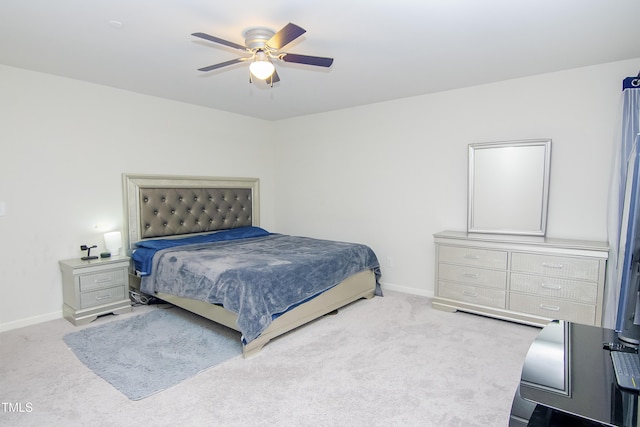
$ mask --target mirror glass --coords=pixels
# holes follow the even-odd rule
[[[468,232],[531,235],[544,236],[546,231],[547,208],[550,167],[551,139],[469,144],[468,197]]]

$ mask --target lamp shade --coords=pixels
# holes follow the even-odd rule
[[[264,80],[271,76],[275,70],[275,66],[271,63],[264,52],[257,52],[255,60],[250,64],[250,71],[253,76],[261,80]]]
[[[119,255],[122,247],[122,237],[120,231],[115,231],[113,232],[105,233],[104,236],[105,246],[106,250],[112,254],[110,255]]]

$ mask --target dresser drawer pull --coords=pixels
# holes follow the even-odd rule
[[[469,291],[463,291],[463,295],[471,297],[478,297],[478,293]]]
[[[107,278],[96,279],[95,278],[94,283],[105,283],[110,282],[114,279],[111,277],[107,277]]]
[[[542,282],[541,287],[544,288],[552,290],[560,290],[563,288],[559,285],[552,285],[543,283]]]
[[[100,296],[96,296],[96,300],[108,299],[111,298],[111,294],[107,294]]]
[[[544,310],[557,311],[561,310],[560,309],[560,307],[556,306],[552,306],[544,304],[540,304],[540,308]]]
[[[542,265],[543,267],[557,269],[561,269],[563,268],[563,264],[549,263],[543,262]]]
[[[474,260],[478,260],[481,258],[477,255],[468,254],[464,255],[465,260],[466,259]]]
[[[474,278],[474,279],[479,277],[479,275],[478,274],[470,273],[463,273],[462,276],[468,278]]]

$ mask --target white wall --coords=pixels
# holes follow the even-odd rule
[[[468,143],[546,137],[553,139],[548,236],[606,240],[606,208],[609,171],[622,79],[640,69],[637,59],[302,117],[272,123],[43,74],[0,66],[0,202],[6,202],[7,215],[0,218],[0,331],[61,316],[62,297],[58,259],[80,257],[79,244],[103,244],[98,222],[110,229],[122,226],[121,173],[143,173],[258,177],[261,181],[261,225],[272,231],[367,243],[375,250],[383,264],[383,283],[386,287],[424,295],[433,295],[433,233],[443,229],[466,229],[466,160]],[[272,130],[273,140],[260,143],[262,135]]]
[[[284,233],[357,241],[368,244],[375,250],[383,266],[383,284],[391,288],[424,295],[434,295],[434,259],[432,234],[445,229],[466,230],[467,149],[468,143],[552,137],[552,163],[547,235],[553,237],[607,241],[606,215],[610,167],[623,77],[637,74],[640,64],[638,59],[496,83],[276,122],[277,134],[299,135],[296,139],[282,139],[277,142],[279,166],[276,184],[277,228]]]
[[[83,254],[79,249],[80,244],[97,244],[104,247],[103,231],[94,227],[101,223],[107,231],[122,228],[122,173],[257,177],[261,179],[261,214],[263,227],[273,228],[275,215],[273,165],[275,159],[272,144],[259,142],[272,123],[185,104],[108,88],[53,76],[0,66],[0,157],[0,202],[6,202],[7,215],[0,218],[0,330],[60,317],[62,306],[62,291],[58,260],[79,257]]]

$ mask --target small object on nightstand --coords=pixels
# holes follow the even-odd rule
[[[103,252],[100,254],[100,258],[107,258],[111,257],[111,253],[109,252]]]
[[[87,260],[98,259],[98,257],[96,256],[92,256],[91,257],[90,252],[92,248],[97,248],[97,245],[89,246],[85,245],[81,245],[80,249],[82,250],[86,250],[87,251],[87,255],[83,257],[80,258],[83,260]]]
[[[105,247],[106,250],[115,256],[120,255],[120,252],[123,245],[122,240],[121,231],[115,231],[104,234]]]

